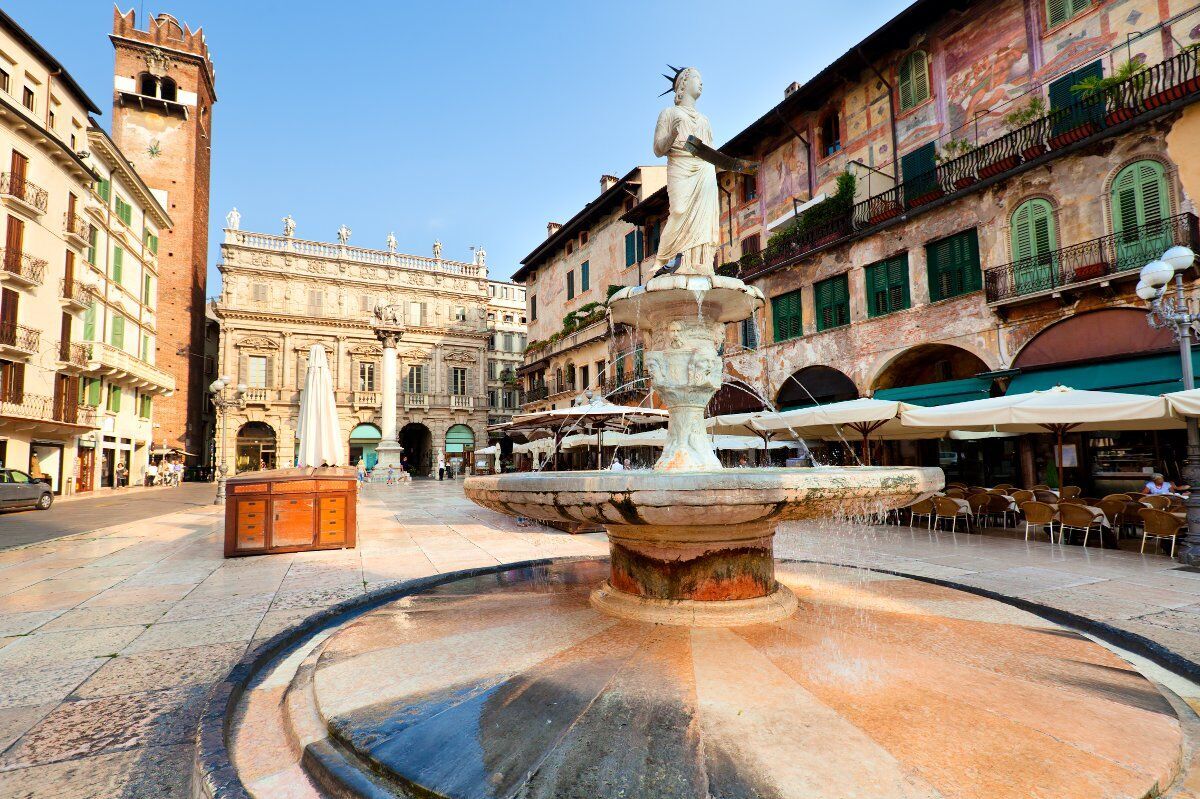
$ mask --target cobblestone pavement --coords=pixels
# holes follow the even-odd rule
[[[461,481],[417,482],[408,487],[367,487],[359,507],[360,545],[357,549],[225,560],[221,557],[221,518],[211,505],[0,552],[0,797],[52,797],[59,799],[186,797],[195,726],[208,688],[224,676],[252,642],[265,639],[322,608],[385,584],[437,573],[537,558],[607,553],[603,535],[571,536],[541,527],[518,528],[514,521],[476,506],[463,497]]]
[[[195,724],[205,693],[255,641],[262,640],[322,608],[384,584],[436,573],[533,558],[607,553],[602,535],[569,536],[541,527],[519,528],[513,520],[474,506],[462,496],[462,482],[418,482],[408,486],[367,488],[359,505],[360,547],[353,550],[223,560],[217,509],[207,506],[0,552],[0,798],[186,797]],[[1200,664],[1200,573],[1182,571],[1165,556],[1069,546],[991,535],[936,533],[906,528],[807,523],[783,525],[778,537],[778,555],[860,565],[959,583],[1064,609],[1142,635]]]

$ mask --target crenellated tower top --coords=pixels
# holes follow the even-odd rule
[[[126,41],[160,49],[170,55],[188,54],[196,57],[203,62],[207,79],[210,85],[215,84],[215,68],[201,27],[193,31],[186,24],[182,24],[171,14],[163,13],[147,18],[147,29],[142,30],[137,27],[134,8],[123,13],[114,5],[113,37],[114,43],[122,39]]]

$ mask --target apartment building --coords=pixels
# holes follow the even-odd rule
[[[526,295],[525,288],[511,282],[488,280],[487,327],[493,334],[488,344],[487,360],[487,386],[489,426],[506,423],[520,408],[521,392],[517,372],[521,365],[527,339]]]

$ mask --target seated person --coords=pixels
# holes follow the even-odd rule
[[[1178,486],[1171,482],[1165,480],[1163,475],[1159,473],[1152,474],[1152,480],[1146,483],[1141,492],[1144,495],[1157,495],[1180,494],[1181,492],[1190,488],[1190,486]]]

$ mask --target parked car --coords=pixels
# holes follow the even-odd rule
[[[32,478],[25,472],[13,469],[0,469],[0,509],[35,508],[45,511],[52,506],[53,496],[51,485]]]

